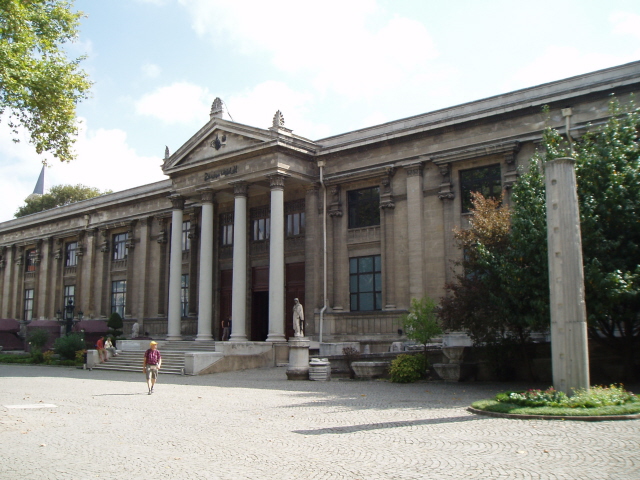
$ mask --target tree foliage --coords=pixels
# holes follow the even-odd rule
[[[575,142],[573,150],[567,140],[556,130],[548,128],[544,132],[541,151],[532,158],[527,170],[521,174],[513,188],[510,214],[501,212],[505,207],[474,194],[474,208],[469,230],[455,232],[459,247],[466,252],[461,264],[463,271],[446,288],[447,294],[441,303],[441,315],[445,327],[451,329],[466,329],[476,344],[495,345],[507,337],[523,346],[532,331],[545,331],[549,324],[549,297],[545,190],[542,164],[546,161],[562,157],[575,157],[585,279],[585,292],[590,338],[603,344],[622,357],[627,380],[634,377],[634,353],[640,345],[640,186],[640,112],[633,104],[624,110],[615,99],[611,104],[611,116],[605,125],[591,131]]]
[[[436,303],[431,299],[427,297],[420,299],[412,298],[409,312],[401,317],[400,322],[408,339],[414,340],[424,346],[425,357],[427,353],[427,344],[436,336],[442,334],[442,329],[439,324],[435,311],[436,307]]]
[[[16,218],[61,206],[89,199],[105,194],[112,193],[112,190],[107,190],[102,193],[99,189],[78,184],[79,185],[61,185],[53,186],[48,193],[41,195],[31,196],[26,199],[24,205],[20,207],[14,215]]]
[[[65,44],[76,38],[82,12],[72,12],[73,0],[0,0],[0,115],[8,113],[8,123],[15,141],[18,141],[18,127],[23,126],[30,134],[30,141],[38,154],[49,153],[61,161],[69,161],[75,157],[72,147],[77,134],[76,115],[76,104],[86,98],[91,84],[86,73],[78,66],[83,58],[69,59],[64,49]]]

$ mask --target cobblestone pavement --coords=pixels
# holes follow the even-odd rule
[[[284,367],[193,377],[160,375],[155,394],[148,396],[143,374],[52,367],[0,365],[0,479],[256,479],[442,479],[446,478],[539,479],[640,479],[640,420],[598,422],[513,420],[476,416],[464,410],[472,402],[514,385],[424,383],[400,385],[382,381],[369,382],[342,380],[327,382],[287,382]]]

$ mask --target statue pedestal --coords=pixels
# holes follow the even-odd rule
[[[288,380],[309,380],[309,352],[310,340],[305,337],[293,337],[289,339],[289,362],[286,373]]]

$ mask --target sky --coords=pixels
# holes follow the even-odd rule
[[[209,109],[216,96],[223,100],[233,121],[267,129],[277,109],[284,114],[285,126],[298,135],[315,140],[629,62],[640,60],[640,1],[563,0],[527,2],[508,0],[460,0],[448,2],[428,0],[199,0],[76,0],[75,9],[84,12],[77,41],[67,47],[70,57],[87,56],[81,64],[93,83],[90,98],[77,106],[80,129],[76,145],[77,159],[69,164],[49,159],[45,185],[76,184],[117,191],[165,179],[161,167],[166,145],[172,153],[209,121]],[[43,161],[25,137],[19,144],[14,143],[5,122],[0,122],[0,222],[10,220],[35,187]]]

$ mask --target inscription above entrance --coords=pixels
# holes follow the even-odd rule
[[[206,172],[204,175],[204,181],[208,181],[213,180],[235,174],[238,172],[238,165],[233,166],[222,169],[212,172]]]

